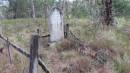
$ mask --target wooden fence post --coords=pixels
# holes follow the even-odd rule
[[[10,46],[9,39],[7,37],[7,42],[6,46],[7,44],[8,53],[10,64],[14,63],[13,62],[13,58],[12,53]]]
[[[37,34],[40,35],[40,29],[37,29]]]
[[[30,64],[29,73],[38,73],[37,70],[38,72],[37,68],[38,70],[38,40],[39,36],[37,35],[32,35],[30,47]]]
[[[66,24],[64,27],[64,37],[67,38],[68,37],[69,29],[69,24]]]

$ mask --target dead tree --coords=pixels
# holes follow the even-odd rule
[[[103,25],[108,25],[106,26],[113,25],[113,19],[112,6],[113,1],[111,0],[102,0],[102,8],[101,12],[102,20],[101,21]]]
[[[30,64],[29,73],[39,73],[37,72],[38,64],[38,40],[39,36],[37,35],[33,35],[31,39],[30,50]]]

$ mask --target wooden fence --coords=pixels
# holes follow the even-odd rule
[[[10,63],[12,63],[13,59],[12,58],[12,54],[11,50],[13,50],[9,47],[11,46],[12,47],[20,53],[25,56],[29,58],[30,58],[30,60],[29,73],[37,73],[37,71],[38,73],[37,68],[39,64],[40,66],[44,71],[46,73],[51,73],[51,72],[47,67],[46,65],[38,55],[38,51],[39,45],[38,47],[39,42],[38,44],[39,37],[40,38],[50,37],[50,34],[44,35],[45,36],[40,36],[39,34],[39,30],[37,30],[37,32],[38,34],[32,35],[30,45],[30,53],[23,48],[20,47],[9,41],[9,39],[0,34],[0,39],[1,39],[7,43],[7,48],[8,50]],[[70,42],[71,40],[71,43],[75,44],[75,49],[80,48],[78,47],[83,47],[84,49],[84,43],[78,38],[73,34],[69,28],[69,24],[66,24],[64,27],[64,38],[69,40]]]
[[[9,46],[12,46],[14,49],[17,50],[18,52],[27,57],[30,58],[30,73],[37,73],[37,72],[35,72],[36,71],[36,69],[35,70],[32,70],[33,69],[32,67],[34,67],[35,65],[33,65],[38,63],[40,66],[45,71],[45,73],[51,73],[51,71],[47,67],[40,57],[38,57],[38,51],[35,52],[35,50],[38,50],[38,39],[39,39],[39,36],[38,35],[32,36],[32,39],[33,41],[31,42],[32,43],[31,49],[32,49],[31,54],[30,54],[25,50],[23,48],[17,46],[18,46],[11,42],[8,39],[0,34],[0,39],[2,39],[3,41],[7,42],[8,48],[9,49]],[[31,62],[32,61],[35,59],[37,60],[37,63],[36,62],[34,63],[34,62]],[[12,62],[11,57],[10,57],[10,62]],[[9,51],[10,53],[12,53]],[[32,71],[31,70],[32,70]]]

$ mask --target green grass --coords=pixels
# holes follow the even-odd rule
[[[8,20],[10,19],[1,20],[1,25],[4,26],[4,30],[3,31],[5,35],[6,33],[6,36],[15,36],[15,34],[21,33],[26,31],[32,33],[30,32],[35,32],[37,28],[39,28],[45,32],[48,32],[48,25],[46,24],[44,19],[40,18],[36,18],[35,21],[33,19],[29,18],[24,18],[26,19],[12,19]],[[96,36],[98,35],[97,32],[101,32],[102,34],[102,30],[100,30],[100,26],[97,27],[97,25],[93,25],[89,19],[75,19],[77,18],[73,19],[67,20],[67,22],[65,22],[70,24],[70,28],[73,32],[76,35],[82,40],[89,42],[90,41],[91,43],[91,41],[95,40]],[[127,46],[129,45],[129,41],[127,36],[123,33],[123,31],[125,28],[125,26],[129,27],[130,25],[130,21],[126,21],[129,19],[126,20],[125,18],[118,18],[116,19],[118,22],[117,28],[113,28],[115,29],[114,32],[115,35],[113,35],[115,36],[111,35],[107,38],[115,37],[116,34],[116,38],[114,38],[114,39],[118,38],[116,39],[119,39],[125,43],[123,44]],[[108,35],[106,34],[108,33],[104,34],[104,35]],[[115,31],[116,29],[116,33]],[[112,30],[113,32],[113,29]]]
[[[26,19],[12,19],[8,20],[10,19],[1,20],[1,25],[4,26],[4,34],[7,34],[9,36],[13,36],[18,33],[25,32],[25,30],[28,32],[32,32],[36,31],[37,28],[41,28],[40,29],[45,31],[43,32],[47,32],[48,30],[48,25],[46,24],[44,19],[40,18],[36,18],[35,21],[33,19],[29,18],[24,18]],[[87,41],[93,41],[94,38],[95,40],[95,36],[99,34],[96,33],[101,31],[102,33],[102,30],[100,30],[100,26],[96,27],[98,25],[94,25],[90,23],[92,22],[88,19],[75,19],[77,18],[73,19],[67,20],[67,22],[65,22],[70,24],[70,28],[73,32],[76,35],[81,39]],[[130,21],[126,21],[129,19],[126,20],[125,18],[118,18],[116,19],[118,22],[117,28],[113,28],[115,29],[114,31],[114,35],[115,33],[118,40],[119,39],[125,41],[127,43],[129,43],[128,38],[124,33],[123,30],[126,28],[124,27],[129,27],[130,29],[129,25],[130,27]],[[112,36],[108,38],[114,37]],[[106,35],[105,33],[104,35]],[[112,30],[113,32],[113,29]],[[116,30],[116,33],[115,31]]]

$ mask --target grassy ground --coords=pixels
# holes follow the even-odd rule
[[[127,19],[122,17],[123,18],[116,18],[117,24],[116,26],[107,28],[105,26],[103,29],[101,25],[92,24],[90,20],[86,19],[72,19],[67,21],[70,25],[70,30],[79,38],[87,44],[89,44],[92,48],[101,49],[114,49],[112,50],[116,51],[116,56],[115,60],[109,61],[103,66],[105,67],[94,68],[96,67],[91,67],[90,63],[91,63],[93,59],[88,58],[90,57],[83,56],[81,55],[70,47],[63,45],[67,43],[63,42],[62,46],[60,45],[62,44],[58,44],[56,48],[44,48],[40,47],[39,53],[42,57],[46,63],[49,68],[55,73],[69,73],[68,70],[72,72],[73,71],[77,71],[73,73],[83,73],[87,72],[90,67],[92,71],[89,73],[129,73],[130,65],[130,22],[128,17]],[[29,42],[31,34],[35,32],[37,28],[40,28],[42,32],[42,34],[46,34],[48,31],[48,27],[47,23],[44,22],[46,21],[40,18],[37,18],[35,21],[31,19],[25,19],[1,20],[1,24],[3,27],[3,35],[10,38],[8,39],[21,47],[26,48],[29,52],[29,46],[30,46]],[[13,66],[15,69],[13,71],[17,70],[17,72],[11,72],[14,73],[26,73],[25,71],[29,70],[28,69],[28,64],[29,62],[27,58],[21,56],[21,54],[17,53],[14,49],[14,66]],[[5,69],[8,65],[8,57],[9,56],[0,54],[0,73],[4,73]],[[80,72],[80,70],[82,71],[86,71],[84,72]],[[41,73],[41,70],[39,70],[40,72],[38,73]],[[6,54],[6,49],[5,52],[4,54]],[[58,50],[61,49],[63,50]],[[105,70],[107,71],[102,71]]]

